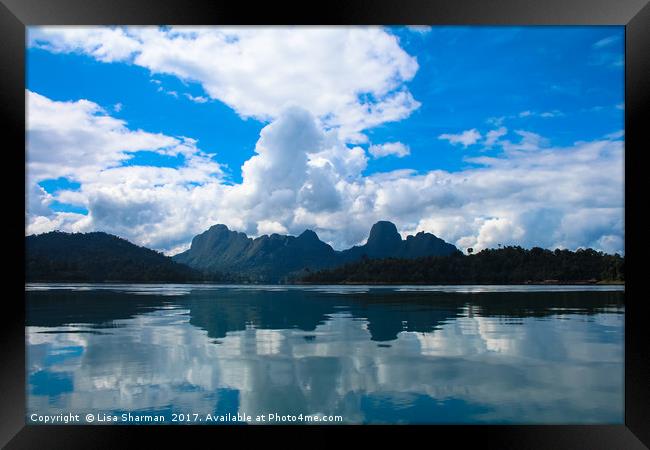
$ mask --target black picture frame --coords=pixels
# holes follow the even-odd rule
[[[626,225],[625,360],[625,424],[617,426],[602,425],[512,426],[377,426],[363,436],[380,436],[420,432],[436,442],[454,442],[454,446],[468,443],[502,449],[541,448],[635,449],[650,446],[650,354],[644,332],[648,308],[640,285],[643,236],[641,215],[647,202],[642,193],[647,190],[641,159],[648,149],[647,115],[650,103],[650,5],[647,0],[453,0],[371,0],[330,1],[314,4],[254,4],[220,1],[183,2],[178,0],[0,0],[0,107],[5,163],[2,183],[10,206],[4,215],[5,241],[13,243],[12,250],[5,258],[5,264],[14,271],[5,282],[3,308],[0,416],[0,444],[9,448],[112,448],[128,445],[132,438],[143,437],[152,445],[152,441],[193,443],[197,432],[211,439],[235,432],[265,438],[288,429],[283,426],[226,427],[72,426],[46,426],[25,424],[24,287],[24,262],[25,198],[16,188],[24,174],[19,168],[24,163],[25,127],[25,27],[31,25],[141,25],[174,24],[200,25],[211,24],[327,24],[548,25],[624,25],[626,30],[625,97],[625,221]],[[363,427],[325,427],[305,426],[290,429],[293,436],[287,444],[300,443],[298,433],[313,432],[326,440],[335,430],[358,431]]]

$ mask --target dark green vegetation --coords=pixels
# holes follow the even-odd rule
[[[274,234],[253,239],[242,233],[231,231],[224,225],[216,225],[194,238],[190,249],[171,258],[153,250],[135,245],[119,237],[100,232],[76,233],[53,232],[26,237],[26,281],[97,282],[176,282],[270,283],[467,284],[508,284],[529,283],[624,282],[624,258],[588,249],[574,252],[566,250],[525,249],[518,247],[485,250],[466,257],[452,245],[428,233],[420,232],[403,240],[391,222],[378,222],[372,228],[366,244],[338,252],[321,241],[313,231],[307,230],[297,237]]]
[[[60,281],[83,282],[117,281],[130,282],[177,282],[200,281],[219,281],[222,277],[219,273],[207,276],[198,271],[181,264],[175,263],[171,258],[153,250],[133,244],[126,240],[103,232],[81,233],[67,233],[55,231],[48,233],[26,237],[26,281]]]
[[[359,262],[347,264],[336,268],[312,273],[302,277],[302,283],[372,283],[429,284],[509,284],[542,283],[603,282],[624,282],[624,258],[617,254],[611,255],[589,249],[573,251],[565,250],[547,250],[539,248],[526,249],[516,246],[510,246],[500,249],[487,249],[473,255],[466,256],[459,252],[446,256],[439,256],[410,259],[393,258],[377,259],[365,258]]]
[[[287,282],[298,279],[311,271],[338,266],[347,263],[357,261],[364,257],[373,258],[384,258],[388,257],[405,258],[440,255],[449,255],[457,251],[456,247],[429,233],[420,232],[403,240],[393,223],[385,221],[380,221],[373,225],[366,244],[341,251],[336,251],[329,245],[319,239],[315,232],[308,229],[297,237],[276,234],[266,235],[253,239],[240,232],[231,231],[224,225],[216,225],[193,239],[190,249],[173,257],[174,261],[185,264],[198,270],[209,272],[218,271],[235,273],[249,278],[254,282]]]

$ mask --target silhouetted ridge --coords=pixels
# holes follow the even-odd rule
[[[484,250],[474,255],[465,256],[452,245],[429,233],[421,232],[402,240],[391,222],[379,222],[373,226],[366,244],[338,252],[319,239],[315,232],[307,229],[297,237],[277,234],[265,235],[253,239],[240,232],[230,230],[224,225],[216,225],[192,239],[191,249],[170,258],[156,251],[135,245],[124,239],[103,232],[81,233],[53,232],[26,237],[26,281],[68,281],[177,282],[279,282],[298,281],[322,283],[505,284],[535,282],[562,283],[608,281],[622,282],[624,278],[624,258],[619,255],[610,255],[590,249],[574,251],[513,247]]]
[[[374,254],[390,254],[395,252],[402,244],[402,239],[398,232],[396,227],[393,223],[386,221],[380,221],[373,225],[372,227],[365,247]]]
[[[169,257],[150,249],[138,246],[124,239],[102,232],[80,233],[69,233],[54,231],[44,234],[27,236],[25,240],[26,246],[26,281],[81,281],[172,282],[198,281],[202,279],[201,273],[194,269],[175,262]]]
[[[331,267],[358,260],[364,257],[374,258],[397,257],[408,258],[426,255],[448,255],[457,251],[456,247],[428,233],[421,233],[406,240],[402,239],[393,222],[381,221],[373,225],[366,244],[342,251],[335,251],[332,247],[320,240],[314,231],[306,230],[297,237],[277,234],[265,235],[252,239],[242,233],[229,230],[225,225],[215,225],[193,239],[189,250],[174,256],[174,260],[200,270],[209,271],[217,270],[245,274],[253,280],[261,282],[287,281],[316,270]]]
[[[317,235],[314,231],[308,229],[301,233],[298,237],[298,238],[304,241],[310,241],[314,242],[319,241],[319,239]]]
[[[574,252],[567,250],[548,250],[536,247],[529,250],[514,246],[498,249],[485,249],[476,254],[466,256],[459,252],[446,256],[429,256],[412,259],[397,258],[375,259],[365,259],[333,268],[305,275],[302,282],[330,284],[344,283],[359,284],[491,284],[562,283],[571,284],[575,283],[624,282],[624,258],[617,254],[611,255],[589,249],[580,249]],[[426,235],[420,238],[437,244],[435,238]],[[419,239],[417,235],[412,240]]]

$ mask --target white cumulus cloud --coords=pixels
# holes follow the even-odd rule
[[[481,135],[476,128],[467,130],[457,134],[451,134],[447,133],[439,135],[439,140],[446,140],[455,145],[458,144],[463,145],[465,148],[471,145],[475,144],[481,139]]]
[[[74,52],[86,54],[103,62],[124,62],[147,68],[154,74],[169,74],[186,81],[198,82],[210,98],[222,101],[243,117],[252,117],[265,121],[273,120],[288,106],[297,104],[308,110],[330,127],[340,129],[340,136],[351,141],[366,141],[362,131],[384,123],[404,119],[420,105],[404,85],[414,77],[418,69],[417,60],[402,49],[397,38],[382,27],[225,27],[130,27],[118,28],[96,27],[56,27],[29,27],[28,44],[55,52]]]
[[[410,150],[407,145],[400,142],[391,142],[383,144],[375,145],[371,145],[368,150],[373,157],[378,158],[393,155],[401,158],[410,155]]]
[[[558,148],[539,134],[517,129],[515,141],[496,139],[497,155],[468,158],[473,167],[453,172],[434,170],[421,173],[409,169],[363,176],[369,158],[362,148],[346,142],[336,129],[327,128],[315,114],[300,106],[289,106],[261,131],[253,156],[242,165],[242,182],[234,185],[222,181],[219,164],[190,138],[154,134],[129,128],[127,123],[113,118],[91,101],[57,102],[29,92],[27,165],[28,173],[28,233],[58,229],[70,231],[98,230],[114,233],[138,243],[171,253],[186,249],[193,236],[220,222],[252,236],[276,232],[297,235],[309,227],[338,249],[364,242],[371,224],[378,220],[392,220],[403,234],[426,230],[462,248],[478,249],[504,244],[567,248],[590,247],[612,252],[622,252],[624,247],[624,147],[620,135]],[[138,150],[184,155],[179,167],[156,167],[124,164]],[[43,179],[66,177],[81,184],[78,189],[64,189],[48,194],[36,184]],[[89,214],[53,212],[49,205],[55,201],[83,206]],[[497,129],[490,139],[504,131]]]
[[[499,127],[499,129],[491,130],[486,134],[484,144],[486,148],[492,148],[497,142],[500,138],[507,134],[508,131],[506,127]]]

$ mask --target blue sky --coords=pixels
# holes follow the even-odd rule
[[[337,248],[363,241],[372,220],[393,219],[403,235],[425,229],[463,248],[509,243],[572,248],[591,246],[607,251],[623,251],[623,207],[624,27],[454,27],[411,28],[406,27],[350,29],[333,27],[278,29],[31,28],[28,35],[27,74],[28,122],[28,232],[101,229],[171,253],[184,249],[193,235],[216,221],[253,235],[280,232],[295,234],[309,227]],[[584,168],[609,167],[604,180]],[[519,185],[527,172],[532,174],[530,184]],[[181,224],[187,215],[197,217],[196,222]],[[538,231],[540,219],[549,226]]]

